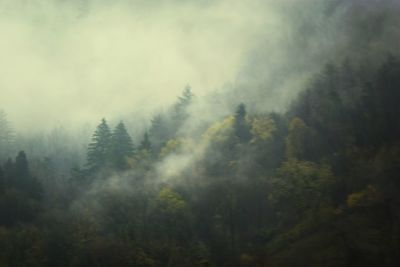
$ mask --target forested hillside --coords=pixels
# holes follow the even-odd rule
[[[0,115],[0,145],[2,161],[0,172],[0,266],[263,266],[398,266],[400,262],[400,97],[400,59],[389,55],[378,67],[360,66],[349,60],[336,64],[328,64],[320,69],[300,92],[285,112],[266,113],[250,112],[246,103],[239,104],[228,116],[202,125],[200,134],[190,135],[184,129],[193,118],[191,107],[197,98],[188,86],[172,107],[154,117],[141,140],[133,140],[123,121],[110,125],[105,117],[100,121],[87,146],[85,164],[80,164],[79,153],[71,148],[75,142],[63,136],[56,145],[44,148],[47,157],[30,156],[28,148],[38,141],[18,140],[3,111]],[[10,152],[25,149],[14,155]]]
[[[0,0],[0,267],[341,267],[399,267],[400,261],[400,0],[39,0]]]

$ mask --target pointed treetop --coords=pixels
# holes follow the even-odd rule
[[[139,148],[141,150],[146,150],[150,151],[151,149],[151,143],[150,141],[148,132],[146,131],[143,136],[143,140],[142,140],[140,145]]]
[[[104,166],[107,160],[107,156],[109,152],[109,148],[111,139],[111,131],[105,119],[103,118],[100,123],[97,127],[92,137],[92,142],[89,144],[87,152],[87,164],[89,168],[93,170],[97,170]]]
[[[114,167],[118,169],[124,169],[128,166],[127,162],[127,158],[134,154],[134,146],[131,138],[125,127],[124,123],[121,121],[115,128],[112,134],[111,140],[110,153],[111,161]]]

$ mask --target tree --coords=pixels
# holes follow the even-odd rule
[[[134,151],[134,148],[132,140],[125,127],[124,123],[121,121],[116,127],[113,132],[111,137],[110,156],[110,160],[113,167],[120,170],[128,168],[127,158],[133,155]]]
[[[16,159],[15,163],[16,171],[16,175],[21,177],[22,176],[29,176],[29,172],[28,161],[26,155],[24,151],[20,151],[17,156]]]
[[[335,181],[329,165],[319,165],[315,163],[307,161],[290,160],[283,163],[282,166],[278,169],[275,177],[271,179],[272,190],[269,196],[270,202],[274,205],[278,215],[284,224],[294,224],[299,222],[309,216],[314,216],[324,208],[329,207],[330,203],[331,190]]]
[[[160,151],[165,145],[168,140],[183,136],[179,136],[179,131],[186,120],[187,120],[189,116],[188,107],[192,104],[193,96],[190,86],[186,86],[182,94],[178,99],[171,109],[164,113],[157,114],[151,121],[151,126],[149,130],[149,136],[152,143],[152,148],[154,155],[158,155]]]
[[[171,241],[173,240],[177,241],[186,239],[189,233],[188,229],[189,211],[187,207],[187,203],[180,194],[176,192],[170,187],[166,186],[160,190],[155,200],[155,206],[153,212],[153,219],[159,226],[159,231],[158,236],[166,238],[168,245],[172,245]]]
[[[309,159],[314,159],[314,148],[316,140],[315,136],[313,134],[311,129],[304,123],[302,119],[296,117],[292,119],[289,125],[289,132],[286,139],[286,157],[290,159],[298,159],[302,160]]]
[[[139,150],[144,150],[151,151],[152,147],[151,141],[150,141],[148,132],[144,132],[146,133],[143,136],[143,141],[142,139],[141,143],[139,147]]]
[[[3,164],[4,179],[5,187],[7,187],[11,185],[12,184],[15,171],[15,167],[13,162],[11,158],[8,158],[4,165]]]
[[[188,107],[192,104],[193,96],[194,96],[192,93],[191,88],[188,84],[183,91],[182,95],[179,97],[172,110],[170,116],[170,124],[171,122],[170,129],[170,134],[169,139],[180,137],[180,130],[189,117]]]
[[[251,138],[250,127],[247,121],[246,120],[246,114],[247,114],[245,105],[242,102],[236,109],[234,125],[234,132],[237,137],[238,137],[240,142],[243,143],[247,143]]]
[[[156,114],[151,121],[151,126],[149,132],[149,136],[151,141],[153,145],[153,152],[156,156],[160,151],[161,149],[170,138],[171,135],[167,119],[165,115],[163,114]]]
[[[399,106],[400,96],[400,60],[390,55],[378,71],[376,81],[376,91],[378,94],[377,104],[376,102],[377,116],[376,120],[373,125],[377,124],[380,126],[378,132],[382,142],[395,141],[400,134],[400,121],[399,114],[400,110]]]
[[[30,173],[28,160],[24,151],[20,151],[17,156],[15,162],[15,177],[14,175],[15,184],[15,188],[25,193],[29,196],[37,199],[41,198],[42,194],[42,189],[41,185],[37,179]]]
[[[190,105],[192,102],[193,96],[194,96],[189,85],[187,85],[184,90],[182,94],[178,99],[177,103],[174,106],[175,115],[174,113],[174,119],[177,123],[181,123],[186,120],[188,116],[187,109]]]
[[[7,114],[2,110],[0,110],[0,159],[2,160],[10,156],[10,155],[13,151],[14,132],[7,118]]]
[[[98,126],[92,138],[92,142],[89,144],[87,152],[87,165],[89,169],[93,171],[97,171],[102,168],[106,165],[109,154],[110,144],[112,135],[109,127],[104,117],[101,122]]]

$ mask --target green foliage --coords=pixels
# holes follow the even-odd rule
[[[218,122],[215,123],[208,128],[203,135],[203,139],[205,142],[218,143],[223,143],[225,142],[232,137],[233,131],[234,119],[235,121],[234,116],[229,116],[222,121]]]
[[[171,139],[173,140],[168,140],[168,141],[165,146],[161,149],[160,156],[160,157],[164,157],[171,153],[178,151],[182,146],[182,141],[178,139]]]
[[[251,134],[253,138],[252,138],[251,142],[254,143],[261,141],[265,141],[272,138],[274,133],[277,129],[275,121],[270,117],[256,117],[252,120],[251,125]]]
[[[189,115],[187,110],[188,108],[191,104],[194,96],[189,85],[187,85],[184,90],[181,96],[179,97],[177,102],[174,106],[174,111],[173,115],[174,127],[176,127],[176,129],[180,128],[183,122],[187,119]]]
[[[7,118],[7,114],[2,110],[0,108],[0,160],[3,160],[2,161],[8,157],[12,156],[11,155],[14,151],[14,132],[11,126],[11,124]]]
[[[238,138],[240,142],[244,142],[244,143],[248,142],[251,138],[250,126],[247,120],[247,114],[245,105],[242,102],[237,108],[234,118],[234,122],[233,127],[235,136]]]
[[[182,212],[186,209],[186,204],[184,200],[176,193],[170,188],[169,187],[165,187],[159,192],[157,200],[157,205],[163,213],[165,213],[172,216],[176,215]]]
[[[300,118],[296,117],[292,119],[289,125],[289,131],[288,135],[286,139],[286,157],[289,159],[294,159],[305,160],[313,158],[313,154],[315,143],[315,136],[313,136],[312,130],[308,127],[306,125]]]
[[[150,152],[151,150],[152,152],[152,146],[151,141],[150,141],[148,132],[145,132],[144,136],[143,134],[143,139],[140,144],[139,149],[140,150],[146,150]]]
[[[134,148],[132,140],[126,129],[124,124],[121,121],[115,128],[113,132],[111,137],[109,150],[109,154],[111,165],[117,170],[123,170],[128,168],[128,164],[127,159],[132,156],[134,152]]]
[[[373,186],[369,185],[368,184],[367,188],[359,192],[357,192],[350,194],[347,198],[347,205],[349,208],[364,207],[373,206],[377,204],[378,202],[382,201],[382,197],[377,190]]]
[[[190,118],[190,106],[194,98],[189,86],[168,111],[154,117],[151,127],[136,150],[123,122],[119,123],[112,133],[104,119],[97,128],[87,152],[88,169],[73,165],[72,177],[61,179],[56,173],[60,168],[52,156],[31,160],[21,151],[15,160],[9,159],[0,168],[0,266],[175,266],[179,267],[194,266],[398,266],[400,262],[400,191],[399,90],[400,64],[398,59],[389,57],[378,70],[369,70],[368,75],[363,74],[346,61],[339,67],[329,64],[317,74],[285,113],[247,114],[244,104],[239,105],[234,113],[204,126],[201,139],[185,136],[183,126]],[[165,174],[168,169],[177,169],[177,174],[173,178]]]
[[[100,169],[106,165],[108,156],[109,156],[109,151],[111,140],[112,135],[109,127],[104,117],[101,122],[98,126],[92,138],[92,142],[88,145],[87,156],[87,165],[90,170],[96,171]]]
[[[292,160],[284,162],[277,172],[277,175],[271,181],[272,190],[268,197],[271,202],[282,218],[286,222],[297,221],[305,218],[305,216],[309,216],[309,212],[315,213],[325,206],[330,204],[330,189],[334,183],[334,177],[329,167],[325,165],[319,165],[312,162]]]

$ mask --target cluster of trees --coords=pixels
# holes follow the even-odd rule
[[[7,160],[0,172],[0,265],[13,266],[398,266],[400,262],[400,183],[398,177],[400,170],[400,60],[390,56],[379,68],[355,68],[348,59],[339,65],[328,64],[311,81],[285,113],[248,113],[245,104],[239,104],[231,115],[212,123],[200,136],[189,136],[184,130],[185,121],[195,119],[188,110],[194,98],[189,87],[168,112],[155,116],[142,141],[135,146],[122,121],[111,131],[105,119],[99,124],[87,149],[87,164],[80,169],[74,169],[68,180],[55,195],[50,192],[44,180],[30,173],[25,153],[20,152],[15,161]],[[41,173],[45,173],[41,164],[34,168]]]
[[[123,170],[128,168],[128,157],[132,156],[134,152],[134,148],[132,140],[126,129],[126,128],[123,122],[119,123],[111,133],[111,131],[105,119],[102,119],[101,124],[99,124],[92,138],[92,142],[89,144],[87,154],[87,166],[90,171],[98,171],[104,168],[111,168],[117,170]]]
[[[38,213],[43,191],[42,186],[35,176],[32,175],[29,169],[28,162],[25,153],[20,151],[14,161],[12,159],[8,159],[3,166],[0,166],[0,224],[3,225],[10,226],[20,222],[30,222],[35,218]]]

